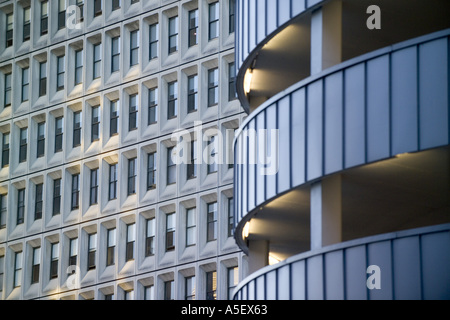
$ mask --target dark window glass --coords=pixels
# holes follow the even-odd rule
[[[106,264],[107,266],[114,265],[116,238],[116,229],[115,228],[107,230],[107,249]]]
[[[190,145],[189,150],[188,149],[190,155],[189,162],[187,165],[187,179],[191,179],[196,178],[197,174],[197,163],[196,165],[197,159],[197,141],[191,141]]]
[[[132,195],[136,193],[136,183],[137,167],[136,169],[137,162],[137,158],[133,158],[128,160],[128,186],[127,191],[128,189],[128,195]]]
[[[149,154],[148,155],[147,174],[147,190],[152,190],[156,188],[156,153],[151,153]]]
[[[80,146],[81,144],[81,111],[76,111],[78,112],[74,112],[74,120],[73,139],[73,146],[74,148]]]
[[[22,84],[21,101],[24,102],[29,100],[29,69],[28,67],[22,69]]]
[[[41,256],[40,258],[41,248],[39,247],[35,247],[37,248],[33,248],[32,267],[31,280],[31,284],[34,284],[39,282],[40,262]]]
[[[159,35],[158,24],[153,24],[149,26],[149,60],[151,60],[158,57],[158,47]]]
[[[94,107],[92,107],[92,116],[91,135],[91,142],[94,142],[99,140],[100,138],[100,107],[98,106]]]
[[[216,289],[217,291],[217,273],[216,271],[206,272],[206,300],[216,300],[217,298]]]
[[[48,1],[42,1],[41,4],[41,19],[40,24],[41,36],[47,34],[48,32]]]
[[[117,164],[112,164],[114,165],[110,165],[109,170],[109,200],[112,200],[117,198]]]
[[[23,33],[23,42],[28,41],[30,38],[30,31],[31,11],[30,7],[26,7],[28,8],[24,8],[24,12],[23,17],[24,15]]]
[[[96,268],[95,257],[96,257],[97,239],[97,234],[95,233],[88,235],[88,260],[87,267],[88,265],[88,270],[92,270]]]
[[[73,175],[72,176],[72,186],[71,205],[71,210],[75,210],[79,208],[79,190],[80,185],[79,182],[80,174],[75,174]]]
[[[171,213],[166,215],[166,251],[171,251],[175,250],[175,213]]]
[[[65,0],[58,0],[58,29],[62,29],[65,28],[66,15],[66,11]]]
[[[42,218],[43,206],[43,185],[42,183],[35,185],[35,214],[34,219],[37,220],[41,219]]]
[[[218,68],[216,68],[208,71],[208,107],[211,107],[218,104],[218,99],[219,95],[218,91],[219,79],[219,75]]]
[[[94,45],[94,55],[93,74],[93,79],[96,79],[101,77],[101,44],[98,44]]]
[[[229,32],[230,34],[234,32],[235,32],[235,9],[236,11],[235,4],[235,0],[230,0],[229,3]]]
[[[219,35],[219,4],[220,3],[217,2],[209,4],[209,40],[216,39]]]
[[[167,183],[168,185],[176,183],[176,165],[172,159],[172,154],[174,150],[174,147],[172,147],[167,149]]]
[[[59,117],[55,119],[55,153],[57,152],[61,152],[63,147],[63,117]]]
[[[120,63],[120,37],[114,37],[113,39],[112,37],[111,57],[111,73],[118,71],[119,71]]]
[[[4,80],[5,78],[4,93],[5,91],[4,99],[4,103],[5,107],[7,107],[11,105],[11,96],[12,84],[11,80],[12,78],[12,74],[11,73],[5,74]]]
[[[10,139],[10,134],[8,133],[3,133],[2,138],[2,167],[10,166],[9,165]]]
[[[176,117],[177,116],[178,104],[178,99],[177,101],[178,93],[178,83],[175,81],[168,84],[168,119],[171,119]]]
[[[137,128],[138,107],[138,95],[136,94],[134,94],[129,96],[129,131],[136,130]]]
[[[149,125],[157,123],[158,115],[158,88],[151,88],[148,93],[149,95],[149,101],[148,120],[148,125]]]
[[[126,261],[129,261],[134,260],[134,251],[136,236],[136,226],[134,223],[132,224],[127,225],[127,231],[126,250]]]
[[[198,42],[197,37],[198,39],[198,9],[194,9],[196,10],[189,11],[189,36],[188,43],[189,47],[196,45]]]
[[[18,195],[17,214],[17,225],[25,223],[24,222],[25,204],[25,189],[21,189],[19,190],[18,191]]]
[[[83,80],[83,50],[77,50],[75,53],[75,85],[81,84]]]
[[[173,53],[177,51],[178,51],[178,18],[176,15],[175,17],[169,18],[169,54]]]
[[[217,240],[217,202],[215,202],[207,205],[207,242]]]
[[[98,203],[98,169],[91,169],[90,174],[90,205],[93,205]]]
[[[100,0],[94,0],[94,15],[95,17],[101,15],[102,13],[102,1]]]
[[[234,63],[230,63],[228,67],[229,71],[229,76],[228,95],[228,100],[231,101],[237,98],[236,92],[236,88],[235,84],[236,76],[235,63],[233,62]]]
[[[27,128],[21,128],[20,131],[20,137],[19,156],[19,162],[21,163],[26,161],[27,157]]]
[[[116,101],[111,101],[110,110],[110,136],[114,136],[114,135],[118,134],[119,114],[119,100],[114,100]]]
[[[155,219],[153,218],[151,219],[146,220],[146,230],[145,251],[145,255],[146,257],[151,256],[155,254]]]
[[[61,179],[55,179],[53,182],[53,201],[52,214],[53,216],[61,213]]]
[[[38,124],[37,133],[37,157],[43,157],[45,153],[45,122],[43,122]]]
[[[6,15],[6,37],[5,35],[6,42],[6,46],[7,48],[12,46],[13,44],[13,20],[14,18],[13,13],[10,13]]]
[[[198,108],[198,76],[196,75],[192,75],[188,77],[188,112],[193,112],[197,110]]]
[[[57,91],[63,90],[64,89],[64,85],[65,67],[65,56],[61,56],[57,57]]]
[[[39,95],[40,97],[46,95],[47,81],[47,62],[41,62],[40,65],[40,72],[39,91]]]
[[[139,61],[139,30],[135,30],[130,33],[130,66],[138,65]]]
[[[50,279],[54,279],[58,277],[58,272],[59,252],[59,243],[55,243],[51,244],[51,252],[50,271]]]

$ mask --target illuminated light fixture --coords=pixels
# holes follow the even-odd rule
[[[279,263],[281,260],[277,258],[271,254],[269,254],[269,265],[273,265]]]
[[[244,90],[246,94],[249,94],[251,90],[251,85],[253,74],[253,69],[249,68],[246,72],[244,78]]]
[[[244,227],[242,231],[242,236],[245,241],[249,236],[250,228],[250,221],[248,221],[244,226]]]

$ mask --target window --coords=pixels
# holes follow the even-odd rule
[[[135,194],[136,194],[136,178],[137,172],[136,168],[137,162],[137,158],[132,158],[134,159],[128,159],[128,186],[127,188],[128,192],[128,196]]]
[[[178,16],[173,17],[169,18],[169,51],[168,49],[169,54],[173,53],[178,51]]]
[[[197,141],[192,141],[191,140],[189,153],[190,153],[189,163],[187,165],[187,180],[191,179],[196,178],[197,174],[197,163],[196,165],[197,160],[196,155],[197,157]]]
[[[61,210],[61,179],[59,178],[60,179],[55,179],[53,182],[53,204],[52,215],[54,216],[58,214],[60,214]]]
[[[37,133],[37,157],[39,158],[44,156],[45,152],[45,122],[42,122],[38,124]]]
[[[114,300],[114,294],[107,294],[104,296],[104,300],[108,301],[113,300]]]
[[[132,224],[127,225],[127,232],[126,251],[126,260],[127,262],[133,260],[134,260],[134,251],[136,236],[136,226],[134,223]]]
[[[47,34],[48,32],[48,1],[42,1],[41,4],[41,9],[40,26],[40,30],[41,36]]]
[[[37,248],[33,248],[32,268],[31,277],[31,284],[34,284],[39,282],[40,263],[41,255],[41,248],[39,247],[35,247]]]
[[[22,84],[21,101],[23,102],[28,101],[29,97],[29,69],[28,67],[22,69]]]
[[[230,34],[234,32],[235,32],[235,9],[236,11],[235,4],[235,0],[230,0],[229,3],[229,32]]]
[[[217,202],[207,204],[207,240],[208,242],[212,241],[217,240]]]
[[[176,117],[177,117],[178,102],[177,98],[178,94],[178,85],[177,81],[173,81],[175,82],[170,82],[168,85],[168,119],[172,119]]]
[[[10,13],[6,15],[6,48],[11,47],[13,44],[13,13]]]
[[[62,151],[63,145],[63,117],[59,117],[55,119],[55,153],[60,152]]]
[[[66,13],[65,0],[58,0],[58,30],[65,28]]]
[[[90,198],[89,203],[90,205],[94,205],[98,203],[98,173],[99,169],[97,168],[95,169],[91,169],[90,172]]]
[[[197,35],[198,37],[198,9],[193,10],[189,11],[189,36],[188,43],[189,47],[191,47],[198,44]]]
[[[78,6],[80,15],[79,18],[79,22],[82,22],[84,19],[84,0],[76,0],[76,5]]]
[[[82,50],[77,50],[75,53],[75,85],[81,84],[83,80],[83,50],[81,49]]]
[[[196,244],[196,208],[191,208],[186,210],[186,246],[192,246]]]
[[[101,77],[101,59],[102,61],[101,54],[101,43],[94,45],[94,54],[93,73],[93,79],[96,79]]]
[[[134,94],[129,96],[129,131],[136,130],[137,128],[137,124],[138,108],[137,104],[138,100],[138,95],[136,94]]]
[[[79,208],[79,181],[80,175],[79,173],[77,174],[73,174],[72,177],[72,184],[71,203],[71,210],[75,210]]]
[[[91,134],[91,142],[99,141],[100,139],[100,107],[98,106],[94,106],[96,107],[92,107]]]
[[[96,257],[97,239],[97,234],[95,233],[88,235],[88,259],[87,266],[88,270],[92,270],[96,268],[95,257]]]
[[[113,39],[112,37],[111,57],[112,57],[111,62],[111,73],[118,71],[119,71],[120,63],[120,37],[114,37]]]
[[[217,273],[216,271],[206,272],[206,300],[216,300],[217,296],[216,294],[217,286]]]
[[[148,154],[147,173],[147,190],[151,190],[156,189],[156,168],[157,170],[156,161],[156,152]]]
[[[149,101],[148,120],[148,125],[154,124],[157,123],[158,115],[158,88],[150,88],[148,94],[149,92]]]
[[[113,164],[109,166],[109,200],[117,199],[117,164]]]
[[[113,136],[118,134],[119,114],[119,100],[114,100],[116,101],[111,101],[110,108],[110,136]]]
[[[124,294],[124,300],[134,300],[134,290],[127,290],[129,291],[125,291]]]
[[[14,272],[13,287],[16,288],[21,286],[22,270],[22,251],[18,252],[15,252],[14,263]]]
[[[158,25],[157,23],[149,26],[149,61],[158,57],[158,46],[159,36]]]
[[[197,111],[198,107],[198,97],[197,99],[198,93],[198,76],[196,75],[192,75],[188,77],[188,104],[187,109],[188,107],[188,113]]]
[[[217,2],[209,4],[209,40],[216,39],[219,35],[219,4],[220,3]]]
[[[116,229],[114,228],[107,230],[107,249],[106,266],[109,266],[114,265],[115,246],[116,244]]]
[[[174,288],[174,281],[172,280],[170,281],[166,281],[164,284],[164,300],[174,300],[174,293],[175,295]]]
[[[9,153],[10,137],[10,133],[3,133],[2,138],[2,168],[9,166]]]
[[[24,22],[23,27],[23,42],[30,40],[30,24],[31,18],[30,14],[31,12],[30,7],[26,7],[28,8],[24,8],[23,17]]]
[[[35,202],[34,219],[37,220],[42,219],[43,205],[43,183],[39,183],[41,184],[36,184],[35,189]]]
[[[26,161],[27,157],[27,128],[21,128],[20,131],[20,137],[19,156],[19,162],[22,163]]]
[[[176,165],[172,159],[172,154],[174,150],[174,147],[171,147],[167,149],[167,185],[173,184],[176,183]]]
[[[11,99],[12,81],[11,83],[12,74],[10,73],[6,74],[5,75],[5,81],[4,90],[5,94],[4,99],[4,106],[6,107],[11,106]]]
[[[74,239],[70,239],[69,258],[68,266],[75,266],[77,265],[77,261],[78,243],[78,238],[72,238]],[[73,274],[75,271],[74,269]]]
[[[58,277],[58,272],[59,252],[59,243],[52,243],[51,246],[51,252],[50,271],[50,279],[54,279]]]
[[[119,9],[120,9],[121,5],[120,0],[112,0],[112,11]]]
[[[130,66],[138,65],[139,61],[139,30],[135,30],[130,32]]]
[[[228,88],[228,100],[231,101],[235,99],[236,99],[237,95],[236,94],[236,88],[235,84],[236,76],[235,63],[233,62],[231,63],[229,63],[228,67],[229,71]]]
[[[193,276],[185,278],[185,300],[195,300],[195,276]]]
[[[218,165],[216,160],[216,156],[218,152],[218,141],[216,136],[211,136],[210,139],[210,143],[208,146],[208,154],[209,160],[208,158],[207,173],[209,174],[214,173],[218,171]]]
[[[18,191],[18,196],[17,215],[17,219],[16,221],[17,225],[25,223],[24,222],[25,204],[25,189],[21,189],[19,190]]]
[[[39,97],[46,95],[47,81],[47,63],[46,61],[40,63],[40,72],[39,79],[40,77],[39,86]]]
[[[232,197],[230,198],[228,198],[228,237],[232,237],[234,234],[234,198]]]
[[[175,213],[171,213],[166,215],[166,252],[175,250]]]
[[[228,268],[227,280],[228,294],[227,299],[230,300],[233,298],[233,292],[238,283],[239,279],[238,272],[238,267],[230,267],[232,268]]]
[[[131,0],[131,4],[139,3],[139,0]]]
[[[94,17],[96,17],[102,14],[102,1],[100,0],[94,0]]]
[[[0,294],[3,290],[3,284],[4,270],[5,266],[4,268],[4,260],[5,260],[3,255],[1,256],[0,257]]]
[[[6,228],[6,218],[8,210],[7,201],[7,194],[0,194],[0,229],[2,229]]]
[[[80,146],[81,146],[81,111],[76,111],[78,112],[74,112],[74,123],[73,128],[74,126],[73,133],[73,146],[74,148]]]
[[[219,79],[219,75],[218,68],[213,68],[215,69],[208,70],[208,107],[211,107],[218,104],[218,99],[219,95],[218,91]]]
[[[60,91],[64,89],[65,85],[64,86],[65,67],[65,56],[60,56],[58,57],[57,58],[57,91]]]
[[[155,253],[155,220],[156,219],[152,218],[146,220],[146,230],[145,251],[145,257],[153,256]]]
[[[154,287],[155,286],[152,285],[144,287],[144,300],[154,300]]]

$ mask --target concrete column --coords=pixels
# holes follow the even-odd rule
[[[311,250],[318,249],[331,244],[342,242],[342,184],[340,175],[336,175],[325,179],[312,185],[311,190]]]
[[[269,242],[266,240],[249,240],[248,245],[249,250],[248,261],[249,274],[250,274],[268,265],[269,263],[268,259],[269,251]]]

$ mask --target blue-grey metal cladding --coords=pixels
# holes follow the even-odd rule
[[[441,225],[369,237],[338,244],[313,252],[304,253],[290,258],[276,265],[266,267],[256,272],[239,284],[234,293],[234,300],[388,300],[425,300],[450,299],[450,249],[450,224]],[[367,281],[374,272],[367,270],[370,265],[379,267],[377,280],[381,287],[369,289]],[[373,283],[371,278],[368,282]]]
[[[256,208],[284,192],[327,175],[339,172],[349,168],[391,158],[399,154],[418,151],[448,145],[450,140],[449,81],[449,40],[450,28],[439,32],[424,36],[367,54],[335,66],[317,75],[305,79],[270,99],[251,114],[242,125],[235,141],[235,227]],[[274,175],[262,175],[260,171],[263,167],[260,160],[256,165],[248,162],[259,153],[259,146],[251,145],[246,135],[247,129],[277,129],[279,134],[279,172]]]

